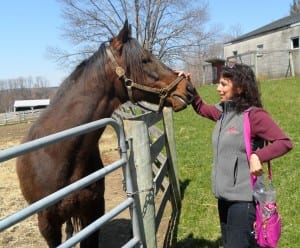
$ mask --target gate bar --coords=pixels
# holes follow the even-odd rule
[[[118,140],[119,138],[119,143],[121,150],[125,148],[126,149],[124,134],[120,135],[122,131],[119,125],[114,119],[110,118],[104,118],[99,120],[85,124],[62,131],[34,140],[21,144],[17,146],[0,151],[0,163],[7,160],[18,156],[28,152],[33,151],[46,146],[50,144],[57,143],[61,141],[71,137],[75,137],[98,129],[102,127],[107,125],[111,125],[115,130],[117,134]]]
[[[1,231],[17,223],[56,202],[59,201],[58,197],[62,198],[80,188],[82,188],[97,180],[107,173],[125,165],[126,183],[126,192],[129,198],[126,202],[131,202],[128,206],[131,214],[133,233],[133,239],[126,245],[141,243],[141,236],[139,224],[139,218],[136,207],[134,202],[135,200],[133,196],[134,189],[127,156],[127,144],[125,138],[124,131],[117,121],[111,118],[105,118],[85,124],[53,134],[28,142],[19,145],[2,151],[0,151],[0,162],[2,162],[18,156],[28,152],[30,152],[54,143],[89,132],[93,131],[107,125],[111,125],[117,134],[121,158],[120,160],[95,172],[52,194],[47,196],[46,200],[42,199],[28,206],[28,207],[13,214],[0,221],[0,231]],[[54,196],[54,194],[61,194],[58,196]],[[91,179],[93,181],[86,182]],[[45,204],[43,207],[41,203]],[[47,199],[49,202],[45,202]]]
[[[79,242],[94,232],[111,219],[116,216],[123,211],[128,207],[134,202],[133,198],[127,198],[127,199],[98,219],[90,224],[70,238],[56,248],[62,248],[71,247]]]
[[[43,209],[48,207],[56,203],[64,197],[93,183],[104,177],[107,173],[111,172],[119,168],[127,162],[123,159],[115,162],[110,165],[103,168],[65,187],[45,197],[40,200],[33,203],[27,207],[7,217],[0,221],[0,232],[7,228],[36,213]]]

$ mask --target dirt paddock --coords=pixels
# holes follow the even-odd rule
[[[0,219],[1,219],[27,206],[27,204],[21,195],[15,170],[15,158],[7,161],[0,163]],[[20,248],[37,247],[47,247],[38,230],[36,215],[30,217],[18,224],[0,233],[0,247],[16,247]],[[101,230],[100,236],[102,247],[115,248],[120,247],[126,243],[130,238],[131,232],[131,224],[128,209],[111,221]],[[123,179],[121,168],[106,177],[106,189],[105,193],[106,207],[106,211],[110,210],[125,199],[126,195],[123,189],[122,181]],[[0,126],[0,150],[2,150],[19,144],[32,123],[23,123],[21,124],[4,126]],[[101,155],[105,165],[117,160],[119,157],[117,150],[117,140],[114,130],[109,126],[104,133],[100,140]],[[157,239],[158,247],[163,247],[163,238],[161,230]],[[167,218],[160,225],[160,230],[167,229]]]

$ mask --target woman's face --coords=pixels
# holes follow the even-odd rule
[[[225,78],[221,76],[219,82],[217,89],[218,92],[220,96],[220,101],[222,102],[230,100],[233,98],[234,94],[233,88],[233,84],[231,80],[227,78]]]

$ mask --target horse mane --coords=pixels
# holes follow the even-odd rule
[[[143,82],[144,80],[143,63],[144,59],[146,61],[151,60],[151,61],[155,60],[160,66],[167,70],[172,71],[169,67],[162,63],[160,63],[159,59],[156,57],[149,51],[143,48],[136,39],[132,38],[128,38],[130,39],[123,45],[122,51],[122,55],[125,60],[126,68],[126,73],[127,77],[130,77],[134,82],[139,83]]]
[[[143,71],[142,63],[143,59],[145,59],[149,58],[150,54],[149,52],[147,55],[146,49],[145,51],[135,38],[129,38],[129,39],[123,46],[122,51],[122,55],[125,61],[126,73],[128,77],[130,76],[132,80],[138,83],[138,82],[142,82],[144,80],[142,71]]]
[[[88,58],[84,60],[77,65],[73,71],[62,83],[52,101],[55,102],[65,96],[66,92],[70,91],[72,87],[76,86],[81,82],[88,82],[91,78],[96,78],[96,82],[100,82],[107,79],[105,71],[105,67],[107,59],[107,56],[105,51],[106,47],[104,42],[95,53]]]
[[[66,92],[70,91],[72,87],[73,87],[82,82],[87,82],[92,79],[98,83],[108,80],[105,70],[105,66],[107,62],[108,57],[106,53],[107,42],[103,42],[100,46],[98,50],[92,55],[88,58],[79,63],[74,70],[62,83],[58,91],[51,102],[55,102],[65,96]],[[129,38],[123,45],[122,50],[122,57],[124,58],[126,75],[134,81],[138,83],[144,80],[142,71],[143,65],[143,59],[150,59],[151,53],[145,50],[144,50],[137,40],[133,38]]]

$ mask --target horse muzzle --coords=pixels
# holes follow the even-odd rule
[[[170,98],[171,104],[173,108],[174,112],[176,112],[180,111],[184,109],[190,104],[191,104],[194,99],[194,95],[193,92],[194,90],[192,86],[188,85],[184,94],[183,94],[176,92],[176,91],[171,94]]]

